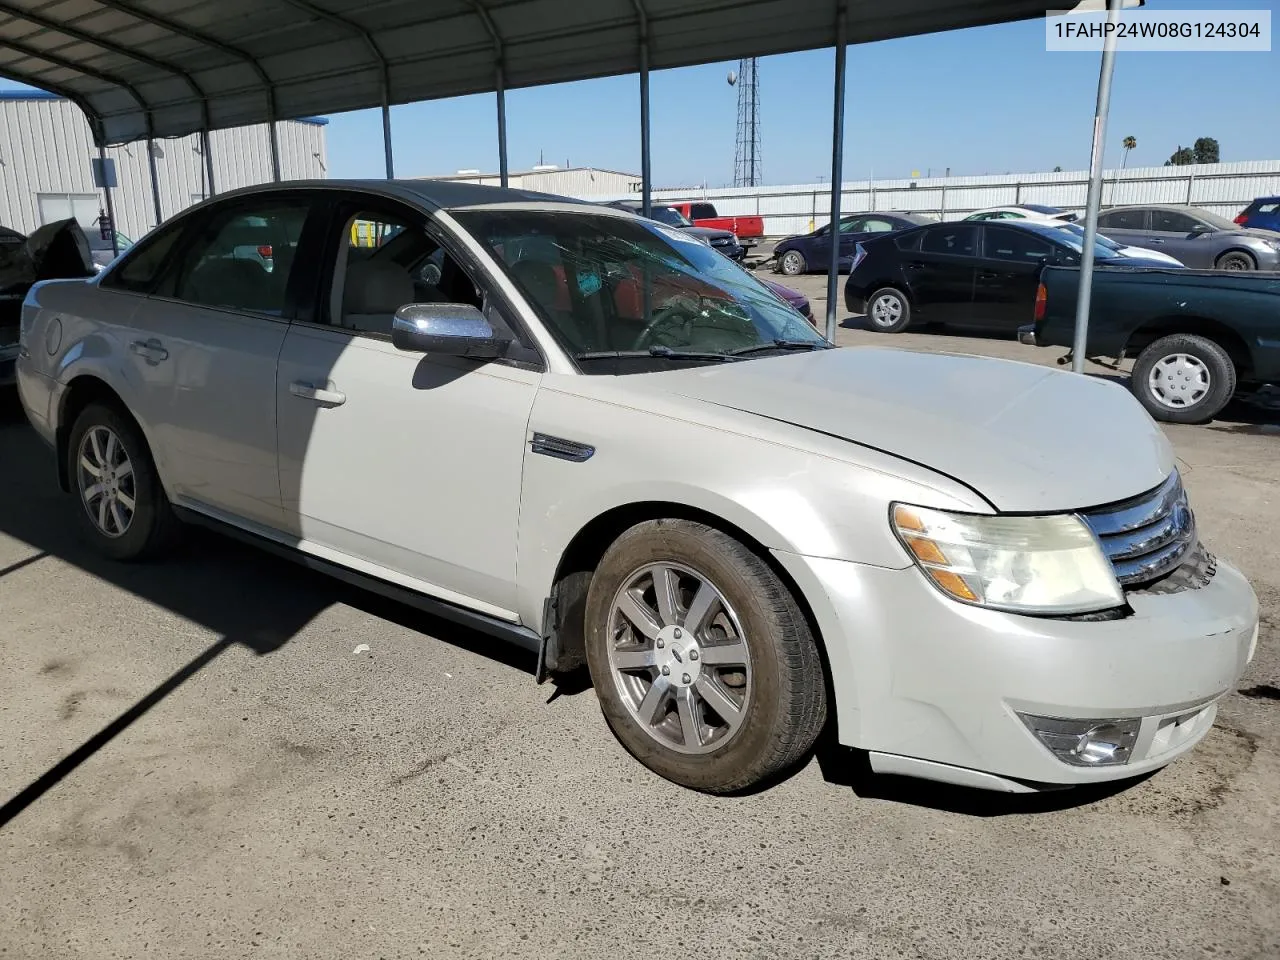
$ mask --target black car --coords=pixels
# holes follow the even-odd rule
[[[705,242],[718,252],[732,260],[741,262],[746,254],[746,250],[732,232],[719,229],[698,227],[678,210],[668,206],[651,204],[649,219],[665,224],[697,237]],[[641,201],[621,200],[603,204],[643,216],[643,207]]]
[[[879,212],[847,215],[841,218],[839,227],[840,273],[848,270],[852,262],[856,244],[861,241],[933,222],[930,218],[911,213]],[[831,254],[831,235],[829,226],[824,226],[806,235],[788,237],[775,244],[774,255],[774,271],[791,276],[813,271],[825,272],[829,269]]]
[[[1047,264],[1070,266],[1081,263],[1081,235],[1068,227],[1026,222],[992,223],[963,221],[936,223],[858,244],[845,290],[846,305],[852,313],[866,313],[874,330],[897,334],[916,321],[1014,331],[1032,316],[1041,269]],[[1097,266],[1171,269],[1167,262],[1122,255],[1114,244],[1101,241],[1095,245],[1094,262]]]

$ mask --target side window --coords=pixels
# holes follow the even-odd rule
[[[984,244],[986,257],[1001,260],[1023,262],[1033,262],[1039,259],[1050,256],[1053,252],[1052,245],[1046,240],[1028,231],[991,226],[987,226],[985,230]]]
[[[926,231],[922,245],[923,252],[964,256],[973,256],[976,251],[977,228],[976,224],[954,223]]]
[[[148,292],[162,272],[169,264],[177,243],[186,225],[186,221],[169,226],[150,238],[135,252],[131,251],[127,259],[123,260],[117,268],[102,281],[102,286],[109,289],[119,289],[137,292]]]
[[[864,218],[849,219],[842,220],[839,225],[839,233],[843,235],[863,232],[863,228]]]
[[[875,218],[865,218],[861,223],[860,232],[873,233],[884,233],[893,232],[895,228],[893,223],[883,219]]]
[[[189,303],[276,316],[284,315],[286,291],[297,247],[309,210],[307,201],[272,200],[259,201],[216,213],[207,221],[187,252],[171,293],[175,298]]]
[[[1280,213],[1280,202],[1273,202],[1269,203],[1258,204],[1255,212],[1265,214],[1273,214]]]
[[[1145,210],[1115,210],[1105,214],[1099,218],[1099,226],[1111,229],[1119,229],[1142,230],[1146,229],[1145,222]]]
[[[705,219],[714,218],[718,216],[715,208],[712,204],[706,203],[695,203],[691,205],[691,219]]]
[[[920,242],[923,235],[924,231],[911,232],[899,237],[894,240],[895,244],[899,250],[906,252],[911,252],[918,251],[920,247]]]
[[[396,310],[409,303],[466,303],[481,308],[484,300],[476,285],[412,214],[401,216],[369,210],[357,212],[345,220],[338,242],[328,309],[329,323],[358,332],[390,337]]]
[[[1152,231],[1157,232],[1165,232],[1181,234],[1189,234],[1194,230],[1197,222],[1193,217],[1176,211],[1154,210],[1152,214]]]

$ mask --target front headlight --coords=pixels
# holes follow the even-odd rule
[[[1014,517],[959,514],[895,503],[891,511],[892,524],[898,536],[924,574],[947,595],[959,601],[1000,610],[1031,614],[1069,615],[1113,608],[1124,604],[1124,594],[1092,531],[1077,517],[1069,515]]]

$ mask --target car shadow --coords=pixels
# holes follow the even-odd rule
[[[150,691],[12,797],[0,799],[0,829],[207,666],[232,646],[242,646],[260,657],[274,654],[332,605],[343,603],[427,636],[533,674],[536,657],[521,648],[348,585],[300,565],[198,527],[186,530],[181,544],[163,563],[118,563],[104,559],[81,541],[75,523],[76,502],[56,487],[54,456],[29,426],[12,391],[0,390],[0,498],[0,533],[30,546],[31,554],[0,568],[0,578],[59,560],[146,602],[167,610],[217,635],[216,639],[176,671],[159,679]],[[552,696],[569,695],[585,689],[581,677],[566,677]]]

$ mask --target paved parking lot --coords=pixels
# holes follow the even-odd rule
[[[1113,958],[1280,957],[1280,414],[1245,408],[1210,426],[1170,429],[1208,543],[1251,576],[1264,607],[1260,651],[1239,692],[1224,700],[1216,728],[1194,753],[1157,775],[1108,795],[1060,795],[1024,800],[867,778],[851,755],[828,754],[769,792],[727,800],[679,790],[647,773],[613,741],[585,684],[535,686],[526,656],[211,535],[193,535],[179,557],[154,567],[103,564],[75,543],[69,503],[53,487],[49,458],[8,397],[0,403],[0,914],[0,957],[60,958],[277,956],[294,958],[619,957]],[[1052,364],[1055,354],[1003,340],[913,334],[884,339],[851,324],[840,342],[986,353]],[[826,281],[805,277],[795,284],[815,295]]]

